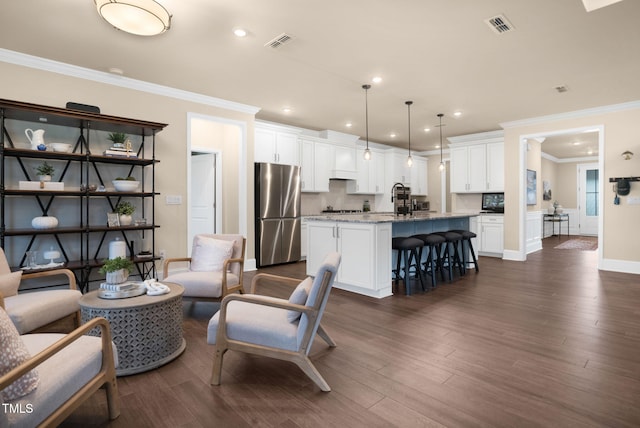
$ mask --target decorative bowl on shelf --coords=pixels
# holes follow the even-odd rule
[[[139,183],[138,181],[124,180],[113,180],[112,183],[113,184],[116,191],[120,191],[129,192],[137,190]]]
[[[32,220],[32,227],[35,229],[50,229],[54,228],[58,226],[58,218],[51,216],[42,216],[36,217]]]
[[[54,152],[67,152],[71,149],[71,144],[65,143],[50,143],[51,147]]]

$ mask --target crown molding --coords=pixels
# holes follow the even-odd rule
[[[640,101],[633,101],[629,102],[604,106],[556,114],[537,117],[513,121],[500,123],[500,126],[504,129],[521,127],[556,121],[572,119],[604,114],[640,108]]]
[[[165,86],[86,68],[47,59],[5,49],[0,48],[0,61],[22,66],[60,74],[72,77],[125,88],[205,105],[253,115],[260,111],[259,107],[239,103]]]
[[[597,162],[600,158],[597,156],[587,156],[583,157],[565,158],[561,159],[547,153],[541,151],[541,157],[545,159],[549,160],[555,163],[564,163],[587,162]]]

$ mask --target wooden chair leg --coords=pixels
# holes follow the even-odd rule
[[[294,361],[303,372],[324,392],[330,392],[331,388],[314,366],[309,358],[305,356],[301,356],[300,358],[296,358]]]
[[[216,349],[214,357],[211,380],[211,385],[220,385],[223,357],[227,349],[222,349],[216,344]]]
[[[109,418],[112,420],[116,419],[120,414],[120,406],[119,397],[116,378],[114,374],[112,379],[105,385],[106,391],[107,402],[109,414]]]
[[[317,334],[331,347],[336,347],[337,345],[336,344],[326,331],[320,323],[317,330]]]

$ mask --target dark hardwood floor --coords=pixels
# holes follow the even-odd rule
[[[378,300],[333,289],[322,323],[339,346],[330,350],[319,337],[312,348],[312,359],[333,390],[323,394],[297,367],[289,363],[231,352],[226,353],[221,386],[209,386],[213,347],[206,344],[206,324],[217,308],[211,303],[185,303],[184,330],[188,349],[176,360],[152,372],[118,378],[122,412],[117,420],[108,422],[104,392],[99,391],[62,425],[68,427],[108,426],[113,427],[405,427],[439,426],[456,427],[601,426],[640,427],[640,292],[637,275],[597,271],[597,251],[560,250],[553,247],[568,238],[551,237],[543,241],[544,250],[530,255],[525,263],[482,257],[478,275],[474,272],[427,293],[401,294]],[[304,263],[268,268],[263,271],[304,278]],[[289,295],[284,287],[274,286],[269,291],[276,296]]]

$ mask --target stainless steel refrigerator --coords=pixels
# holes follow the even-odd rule
[[[300,260],[301,256],[300,245],[301,232],[300,205],[301,200],[300,175],[300,167],[294,166],[265,163],[255,163],[255,201],[256,223],[256,258],[258,267],[291,262]]]

